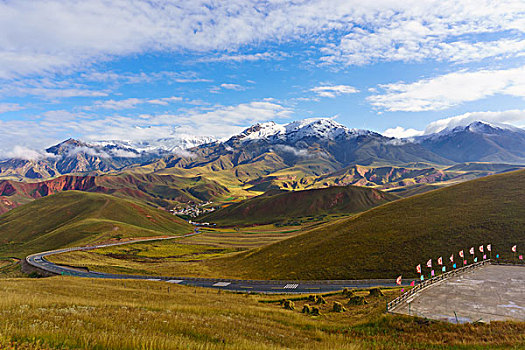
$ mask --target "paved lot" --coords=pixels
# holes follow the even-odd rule
[[[395,310],[397,312],[421,316],[426,318],[456,322],[455,311],[459,323],[481,321],[486,322],[498,320],[516,320],[525,321],[525,267],[489,265],[446,280],[423,291]]]

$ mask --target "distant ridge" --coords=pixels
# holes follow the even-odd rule
[[[337,186],[327,188],[288,192],[275,193],[277,190],[270,190],[270,193],[236,203],[197,218],[201,221],[205,221],[225,225],[236,225],[261,224],[288,221],[301,217],[334,214],[350,214],[357,213],[398,198],[397,196],[374,189],[352,186]]]

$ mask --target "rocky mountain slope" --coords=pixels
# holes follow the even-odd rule
[[[27,183],[5,180],[0,180],[0,214],[31,201],[60,192],[74,190],[88,192],[109,194],[122,198],[129,198],[165,208],[169,208],[182,203],[200,203],[219,199],[229,195],[229,190],[215,182],[202,177],[179,177],[171,175],[137,174],[120,174],[118,175],[84,176],[68,175],[40,182]]]

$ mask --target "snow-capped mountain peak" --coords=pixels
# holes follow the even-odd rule
[[[304,138],[309,138],[309,137],[327,140],[333,140],[338,137],[343,136],[354,136],[371,134],[372,132],[366,130],[350,129],[343,125],[329,118],[312,118],[292,122],[287,124],[277,124],[274,122],[258,123],[246,129],[241,133],[230,138],[229,141],[241,140],[243,142],[254,140],[264,140],[278,142],[294,142]]]

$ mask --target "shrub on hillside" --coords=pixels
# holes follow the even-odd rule
[[[318,299],[318,296],[316,295],[309,295],[308,300],[308,301],[312,302],[317,303]]]
[[[382,292],[380,288],[373,288],[369,290],[369,296],[372,297],[384,297],[384,293]]]
[[[349,297],[353,296],[354,295],[354,291],[349,289],[345,287],[342,291],[342,295]]]
[[[283,305],[285,309],[289,310],[293,310],[295,309],[294,302],[290,300],[284,300],[284,301]]]
[[[319,304],[326,304],[326,301],[323,296],[319,296],[317,299],[316,303]]]
[[[302,311],[302,313],[309,314],[312,312],[312,308],[307,304],[304,304]]]
[[[334,312],[345,312],[346,310],[343,305],[339,302],[335,301],[332,310]]]
[[[313,307],[312,306],[310,315],[315,316],[317,316],[321,315],[320,311],[318,307]]]
[[[355,296],[351,297],[348,303],[348,305],[364,305],[368,303],[364,297],[362,296]]]

